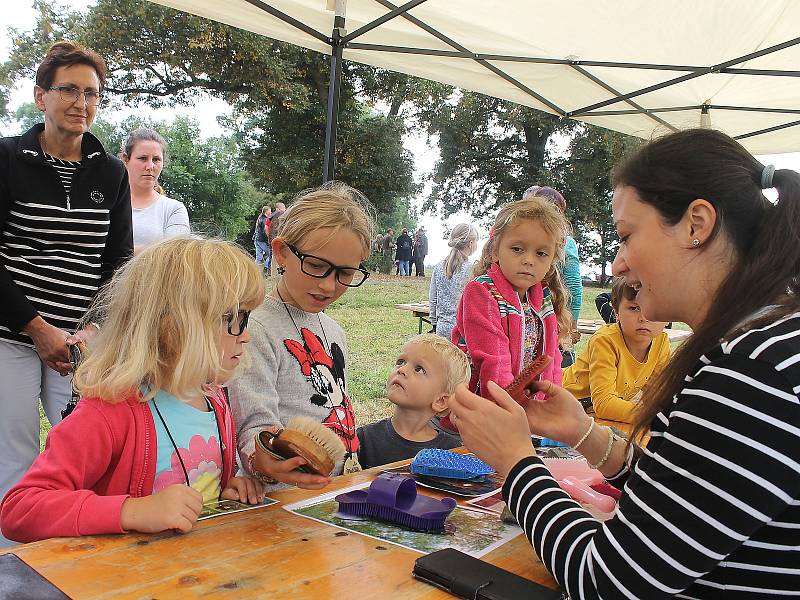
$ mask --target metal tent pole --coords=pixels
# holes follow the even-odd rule
[[[323,184],[335,178],[335,157],[341,85],[342,63],[342,55],[345,44],[341,40],[346,35],[345,26],[346,0],[335,0],[335,9],[334,26],[331,38],[331,61],[327,108],[325,144],[323,167]]]

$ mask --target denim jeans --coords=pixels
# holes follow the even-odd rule
[[[410,275],[410,261],[406,260],[405,261],[401,260],[399,262],[399,270],[400,268],[399,274],[402,276],[406,276]]]
[[[256,265],[263,265],[268,271],[270,267],[271,257],[271,253],[269,243],[265,241],[258,241],[254,241],[255,245],[256,257]]]

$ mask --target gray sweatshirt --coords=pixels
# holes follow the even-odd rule
[[[346,376],[347,345],[344,332],[338,324],[323,313],[308,313],[268,296],[262,304],[251,313],[248,328],[251,340],[247,348],[248,358],[228,385],[233,415],[236,423],[239,450],[243,465],[247,465],[247,458],[255,449],[255,435],[268,425],[285,426],[293,416],[305,416],[322,422],[341,438],[346,447],[355,455],[359,447],[351,401],[347,395]],[[340,474],[342,465],[338,464],[333,474]],[[298,327],[303,335],[298,334]]]
[[[474,263],[470,260],[466,260],[458,271],[454,273],[452,278],[447,279],[444,270],[444,260],[434,267],[429,290],[430,320],[436,334],[450,340],[452,331],[455,326],[457,307],[465,285],[471,278],[472,267]]]

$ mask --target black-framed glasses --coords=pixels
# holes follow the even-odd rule
[[[86,104],[90,106],[98,106],[102,100],[103,94],[97,91],[88,89],[82,91],[77,88],[70,86],[54,86],[47,89],[50,91],[58,91],[62,101],[70,103],[74,103],[82,95]]]
[[[305,274],[315,278],[322,279],[326,278],[335,270],[337,282],[348,287],[357,287],[364,283],[369,276],[369,272],[361,264],[358,268],[337,266],[322,258],[309,254],[302,253],[293,245],[287,244],[288,247],[300,260],[301,271]]]
[[[241,336],[247,327],[251,311],[247,310],[239,310],[235,315],[232,313],[225,313],[223,316],[227,323],[227,331],[230,336]]]

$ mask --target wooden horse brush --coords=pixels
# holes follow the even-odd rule
[[[543,355],[533,361],[524,369],[519,374],[504,390],[516,401],[523,406],[531,399],[532,395],[526,395],[525,390],[549,365],[552,361],[552,357],[548,355]]]
[[[263,451],[276,458],[283,460],[299,456],[305,459],[307,463],[299,469],[323,476],[329,476],[337,463],[343,459],[346,451],[344,444],[336,434],[319,422],[307,417],[298,416],[291,419],[285,428],[275,433],[265,430],[261,431],[256,438],[257,442],[257,450]]]

